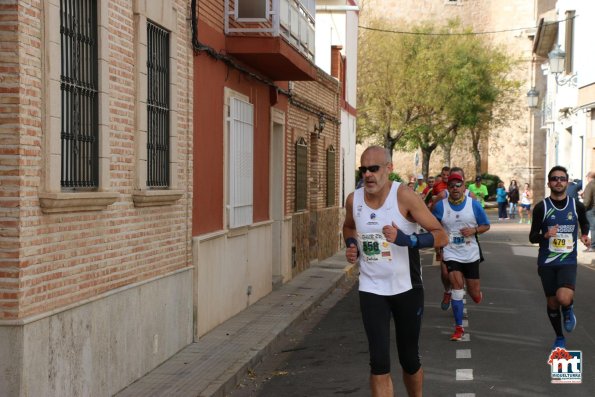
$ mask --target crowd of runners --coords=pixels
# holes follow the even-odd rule
[[[463,327],[464,297],[467,293],[477,305],[484,299],[480,284],[480,264],[484,259],[478,236],[489,231],[490,222],[484,208],[489,191],[479,175],[467,186],[464,171],[457,167],[444,167],[439,175],[424,180],[423,175],[407,183],[392,182],[389,177],[393,167],[389,150],[373,145],[362,152],[360,169],[362,185],[346,199],[346,217],[343,228],[346,246],[346,259],[352,263],[359,263],[360,274],[359,279],[360,309],[369,344],[370,360],[370,385],[373,397],[393,396],[393,385],[390,376],[390,323],[392,318],[395,324],[397,349],[405,386],[409,396],[422,396],[423,372],[419,352],[419,338],[424,307],[424,298],[419,249],[433,248],[440,263],[444,292],[441,306],[444,311],[452,308],[454,331],[449,340],[460,341],[466,332]],[[568,194],[569,176],[565,167],[556,166],[549,171],[547,178],[550,195],[532,207],[533,194],[527,183],[520,193],[516,181],[512,180],[507,190],[501,182],[496,192],[500,222],[519,215],[519,222],[531,224],[529,241],[538,245],[537,270],[545,293],[547,317],[556,335],[552,348],[565,347],[564,331],[572,332],[576,325],[573,302],[577,265],[577,248],[579,240],[590,250],[589,225],[584,204]]]

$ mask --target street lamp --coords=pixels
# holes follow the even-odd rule
[[[537,108],[539,99],[539,93],[534,86],[527,92],[526,101],[527,105],[530,109],[534,109]]]
[[[314,132],[317,133],[317,138],[319,139],[321,138],[321,134],[325,127],[326,121],[325,122],[325,117],[323,113],[320,113],[319,116],[318,125],[315,125],[314,128]]]
[[[548,54],[549,62],[549,68],[550,72],[556,75],[563,72],[564,68],[565,56],[565,52],[561,49],[558,43],[555,48]]]
[[[565,68],[565,61],[566,53],[561,49],[559,43],[548,55],[549,60],[548,61],[549,69],[550,73],[554,74],[557,85],[562,86],[568,84],[571,86],[576,86],[576,79],[577,81],[576,73],[573,74],[564,78],[558,78],[559,75],[564,72]]]

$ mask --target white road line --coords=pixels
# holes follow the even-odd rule
[[[456,397],[475,397],[475,393],[458,393],[457,392]]]
[[[468,326],[468,321],[467,319],[463,319],[462,322],[462,326],[465,328],[469,327]]]
[[[471,349],[457,349],[456,352],[456,358],[459,359],[467,359],[471,358]]]
[[[469,342],[470,340],[470,335],[469,333],[465,333],[460,340],[460,341],[465,342]]]
[[[473,380],[473,369],[457,369],[456,372],[456,380],[459,381],[464,381]]]

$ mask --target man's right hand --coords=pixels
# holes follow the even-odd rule
[[[549,238],[554,237],[557,235],[558,231],[558,226],[556,223],[556,225],[548,227],[548,231],[545,233],[544,234],[544,238]]]
[[[352,243],[346,248],[346,258],[349,263],[354,263],[357,261],[358,255],[358,250],[356,245]]]

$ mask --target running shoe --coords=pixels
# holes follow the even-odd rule
[[[552,346],[552,350],[556,350],[556,348],[559,348],[566,349],[565,341],[565,337],[563,336],[557,336]]]
[[[445,311],[449,309],[451,298],[451,292],[444,292],[442,301],[441,302],[441,309]]]
[[[563,314],[564,322],[564,327],[567,332],[571,332],[575,329],[577,321],[573,309],[573,305],[572,305],[566,310],[562,310]]]
[[[464,334],[464,328],[461,326],[459,326],[457,325],[453,334],[450,339],[452,341],[460,341],[462,338]]]
[[[520,219],[518,223],[520,224],[523,224],[524,222],[524,220],[522,219],[521,220]]]

